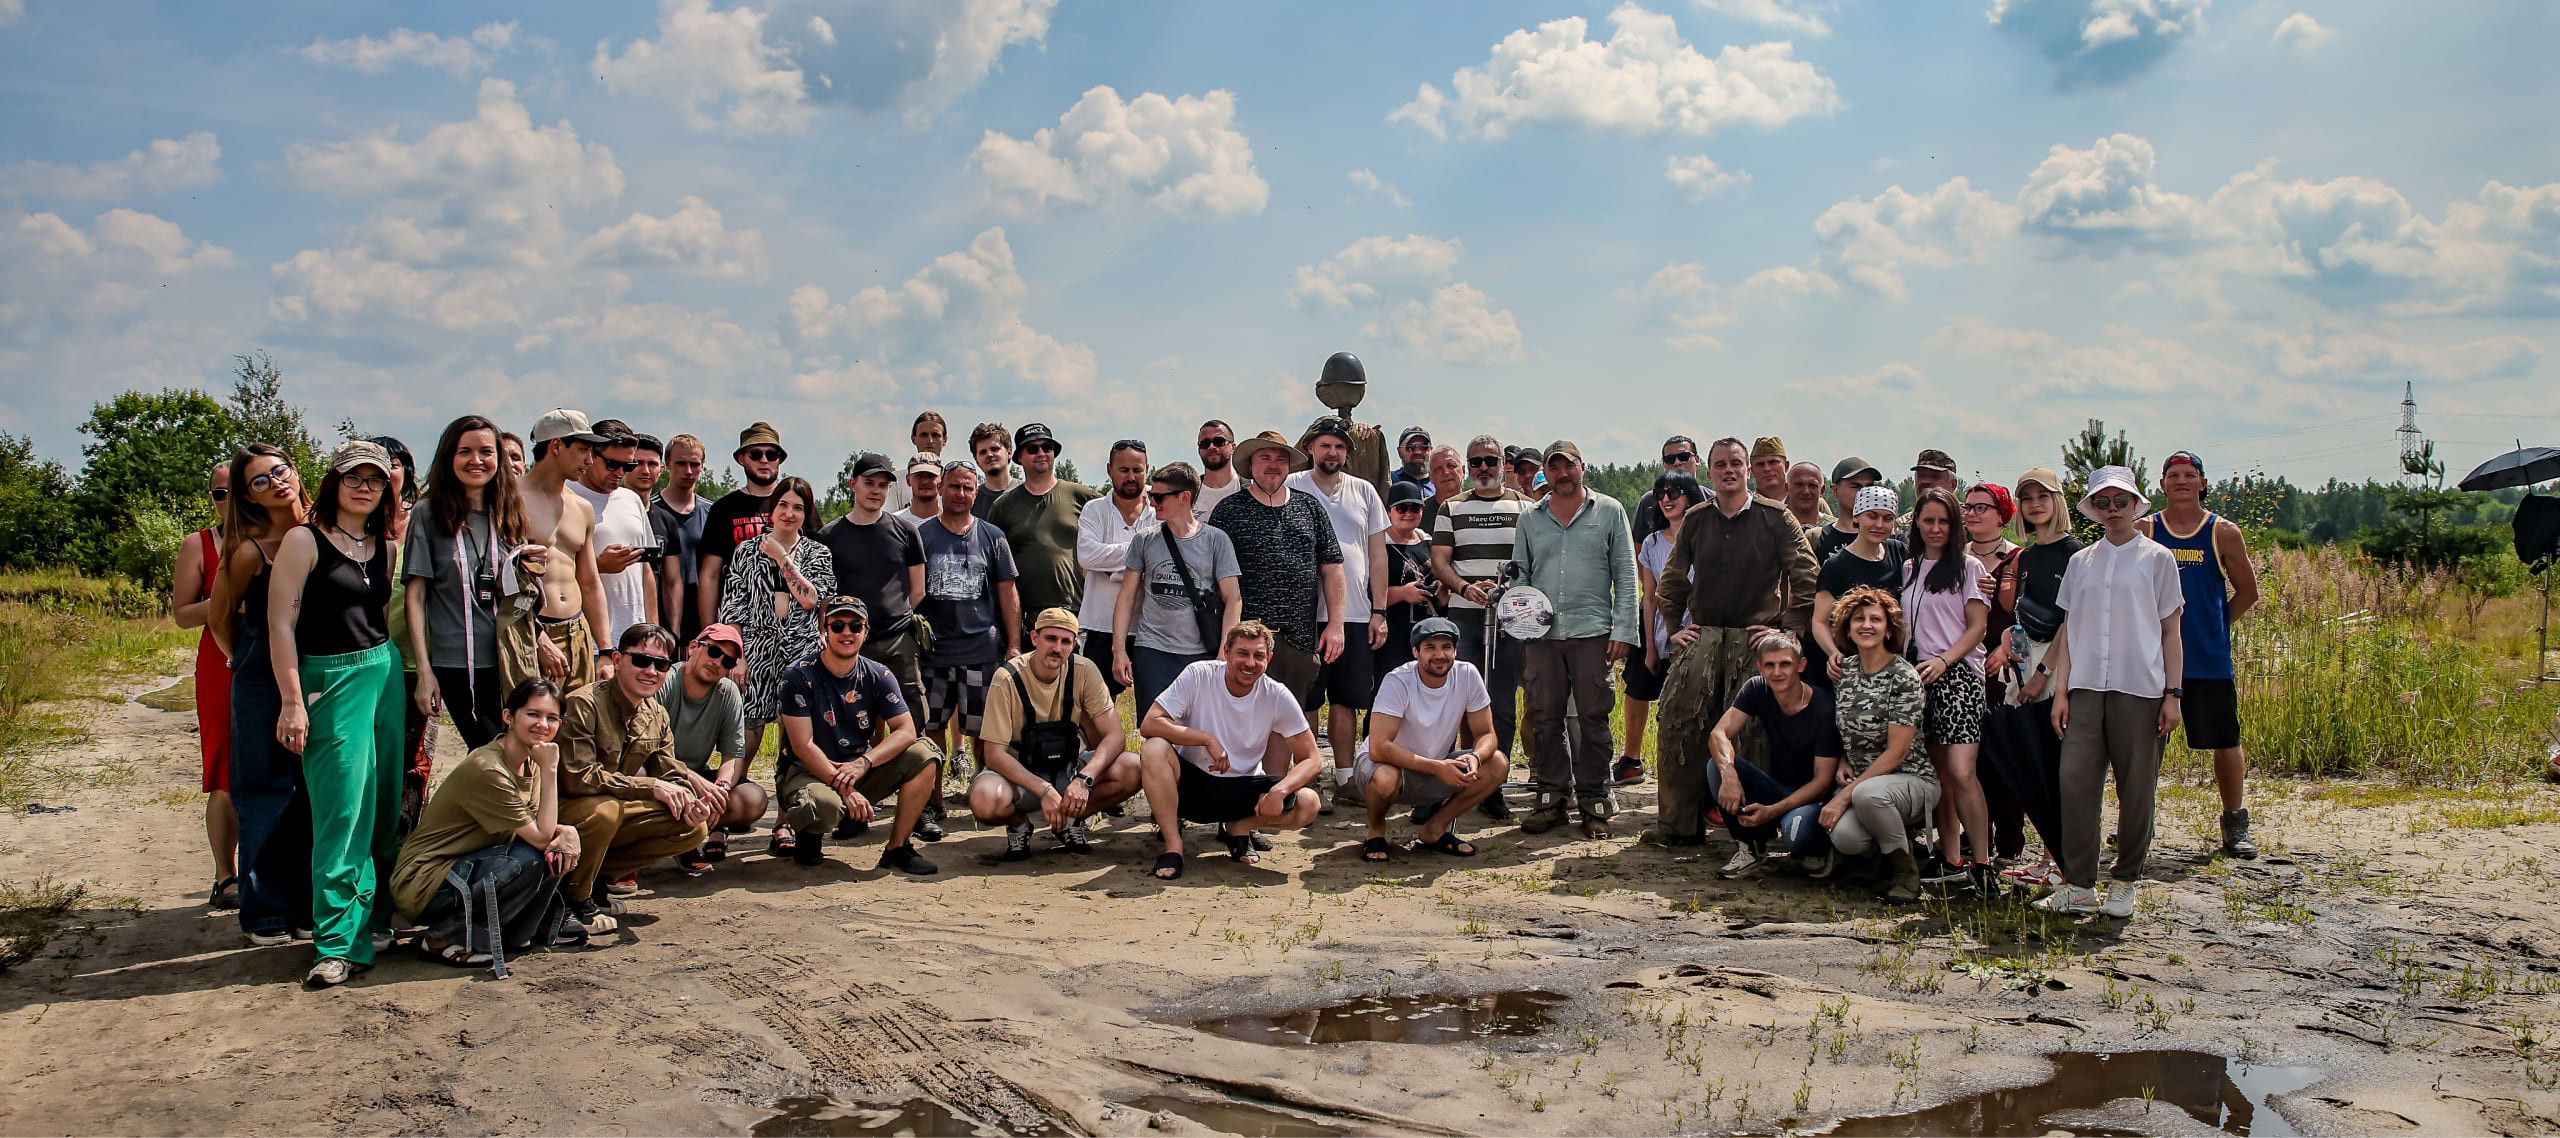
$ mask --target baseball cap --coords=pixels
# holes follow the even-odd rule
[[[1044,423],[1030,422],[1015,431],[1013,443],[1014,449],[1018,452],[1036,442],[1047,442],[1054,446],[1059,445],[1051,431]]]
[[[822,607],[821,620],[849,614],[868,625],[868,606],[861,598],[845,595],[838,595],[828,600]]]
[[[1391,485],[1385,499],[1385,504],[1391,508],[1400,505],[1409,504],[1420,505],[1428,503],[1432,497],[1431,492],[1422,485],[1414,482],[1396,482]]]
[[[1882,472],[1862,458],[1851,456],[1842,459],[1834,465],[1831,477],[1833,483],[1844,482],[1863,473],[1881,479]]]
[[[887,457],[878,453],[865,451],[857,455],[848,471],[847,482],[855,481],[869,474],[878,473],[896,477],[896,472]]]
[[[1339,438],[1347,447],[1353,444],[1352,425],[1347,418],[1328,416],[1317,420],[1311,425],[1303,441],[1309,443],[1318,437],[1329,435]]]
[[[1063,607],[1050,607],[1041,611],[1034,620],[1033,632],[1054,628],[1062,629],[1072,634],[1081,635],[1080,625],[1074,613]]]
[[[1568,440],[1557,440],[1549,445],[1542,454],[1545,461],[1551,461],[1560,454],[1571,457],[1578,465],[1582,462],[1582,457],[1577,445]]]
[[[332,453],[327,469],[334,473],[344,473],[364,465],[372,465],[387,474],[394,468],[388,450],[378,444],[359,439],[344,444]]]
[[[1432,617],[1416,623],[1409,635],[1409,644],[1417,648],[1432,637],[1446,637],[1455,642],[1459,636],[1459,629],[1455,622],[1445,617]]]
[[[1956,473],[1957,469],[1955,462],[1945,451],[1934,449],[1925,449],[1920,451],[1912,471],[1929,470],[1952,474]]]
[[[1504,451],[1506,464],[1514,467],[1524,464],[1535,466],[1543,466],[1542,455],[1533,448],[1522,446],[1505,446]]]
[[[1787,453],[1786,447],[1781,438],[1774,436],[1760,437],[1754,442],[1749,456],[1754,459],[1766,457],[1786,457]]]
[[[2020,489],[2029,484],[2041,486],[2050,493],[2058,495],[2065,491],[2059,474],[2050,468],[2038,467],[2028,470],[2018,477],[2016,486]]]
[[[2204,475],[2206,469],[2199,456],[2191,451],[2181,450],[2170,455],[2163,462],[2161,468],[2164,474],[2172,466],[2182,463],[2192,465],[2199,475]]]
[[[530,442],[535,443],[564,439],[599,444],[608,441],[606,436],[593,430],[583,412],[564,408],[557,408],[539,417],[528,436]]]
[[[1427,429],[1418,425],[1406,427],[1399,435],[1399,447],[1409,444],[1417,440],[1427,443],[1431,441],[1431,435]]]
[[[934,472],[938,475],[943,468],[943,461],[940,456],[932,453],[919,451],[912,455],[907,464],[906,471],[909,476],[921,470]]]
[[[705,627],[697,636],[697,643],[725,643],[737,649],[742,653],[744,649],[742,634],[734,625],[720,623]]]

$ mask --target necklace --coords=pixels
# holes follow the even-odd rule
[[[371,588],[370,567],[370,555],[363,552],[370,539],[357,537],[348,533],[334,522],[330,524],[330,529],[337,537],[344,537],[355,545],[357,552],[353,554],[343,554],[358,567],[365,592],[370,593]]]

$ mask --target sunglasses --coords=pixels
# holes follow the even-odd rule
[[[636,652],[625,652],[624,659],[629,665],[643,671],[663,673],[669,670],[674,662],[670,657]]]
[[[1478,456],[1467,459],[1468,468],[1499,468],[1504,460],[1499,456]]]
[[[1155,491],[1151,489],[1146,492],[1146,496],[1151,505],[1161,505],[1164,501],[1177,494],[1182,493],[1181,491]]]
[[[831,634],[842,635],[856,634],[865,631],[866,625],[861,622],[849,620],[834,620],[826,623],[825,627],[827,632]]]
[[[213,502],[219,503],[226,502],[228,495],[228,490],[221,488],[214,488],[210,490],[210,497]]]
[[[714,643],[705,645],[705,655],[720,664],[724,669],[732,665],[740,658],[738,653],[729,650]]]
[[[1232,445],[1232,439],[1225,436],[1212,436],[1202,439],[1197,443],[1198,448],[1203,450],[1224,448]]]
[[[1680,451],[1662,455],[1662,462],[1667,465],[1694,462],[1699,456],[1693,451]]]
[[[247,483],[254,492],[266,492],[279,483],[290,484],[296,480],[295,470],[289,465],[279,464],[265,473],[250,478]]]
[[[1391,512],[1398,513],[1410,512],[1416,514],[1421,513],[1424,507],[1421,503],[1405,502],[1393,504],[1389,507]]]
[[[621,461],[599,458],[603,466],[611,473],[624,473],[639,467],[642,463],[637,460]]]
[[[1132,439],[1122,439],[1112,444],[1111,453],[1115,453],[1126,450],[1133,450],[1143,455],[1147,453],[1147,446],[1142,440]]]
[[[785,458],[785,453],[779,449],[757,448],[741,452],[741,457],[748,461],[767,462],[765,461],[778,462]]]
[[[357,475],[344,479],[342,485],[359,490],[375,492],[386,491],[390,485],[388,477],[380,475]]]
[[[2090,504],[2095,508],[2101,510],[2110,510],[2128,508],[2135,504],[2136,498],[2131,495],[2102,495],[2090,498]]]
[[[1060,453],[1062,448],[1058,444],[1043,441],[1032,443],[1019,449],[1017,453],[1026,456],[1033,456],[1045,454],[1052,455]]]

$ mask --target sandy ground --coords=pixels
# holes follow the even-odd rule
[[[2353,807],[2300,782],[2261,788],[2262,862],[2207,861],[2210,794],[2176,787],[2137,917],[2047,928],[2010,903],[1895,910],[1787,873],[1742,883],[1715,879],[1728,847],[1675,851],[1636,843],[1652,798],[1639,789],[1611,842],[1475,825],[1485,855],[1468,862],[1409,852],[1381,870],[1358,860],[1356,821],[1331,816],[1249,868],[1194,850],[1187,878],[1165,886],[1145,874],[1154,851],[1142,811],[1105,829],[1097,853],[1000,864],[1001,834],[965,828],[929,851],[944,873],[921,881],[879,871],[877,831],[810,872],[762,856],[761,832],[704,878],[653,868],[623,932],[587,949],[525,958],[505,983],[395,955],[342,990],[303,992],[308,947],[246,948],[230,915],[208,913],[192,716],[128,704],[96,710],[89,742],[51,758],[93,775],[67,812],[0,819],[0,877],[77,880],[137,907],[90,910],[40,958],[0,976],[0,1133],[744,1133],[792,1094],[892,1102],[922,1094],[1014,1132],[1203,1133],[1194,1120],[1118,1104],[1150,1095],[1270,1101],[1351,1132],[1665,1134],[1812,1128],[2046,1078],[2045,1052],[2179,1048],[2310,1070],[2314,1081],[2272,1103],[2303,1133],[2560,1131],[2560,1056],[2545,1051],[2560,1022],[2560,919],[2552,910],[2554,824],[2475,828],[2440,823],[2466,809],[2560,819],[2560,793],[2528,786],[2495,798]],[[1477,993],[1522,987],[1571,996],[1540,1034],[1447,1046],[1371,1042],[1290,1048],[1229,1040],[1186,1025],[1222,1013],[1289,1010],[1366,994]],[[2182,1114],[2124,1099],[2089,1117],[2153,1131],[2200,1128]]]

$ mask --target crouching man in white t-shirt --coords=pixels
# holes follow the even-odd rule
[[[1409,634],[1415,658],[1386,675],[1369,716],[1368,738],[1361,743],[1353,766],[1352,786],[1365,800],[1369,822],[1362,857],[1369,862],[1388,861],[1390,846],[1385,837],[1387,815],[1397,804],[1416,806],[1414,821],[1422,830],[1415,848],[1462,857],[1473,857],[1477,850],[1450,830],[1453,823],[1496,792],[1507,778],[1508,762],[1494,737],[1489,690],[1475,665],[1458,660],[1458,626],[1448,618],[1433,617],[1417,623]],[[1472,747],[1460,748],[1461,739],[1473,739]]]
[[[1221,658],[1190,664],[1146,711],[1140,727],[1142,786],[1163,837],[1163,851],[1153,870],[1158,880],[1178,879],[1183,869],[1181,821],[1220,825],[1222,839],[1234,861],[1249,865],[1259,861],[1251,837],[1257,829],[1303,829],[1317,817],[1318,801],[1313,791],[1301,793],[1318,775],[1322,762],[1304,714],[1286,687],[1265,675],[1277,634],[1259,621],[1245,619],[1226,631]],[[1283,744],[1291,761],[1284,776],[1263,774],[1274,739]]]

